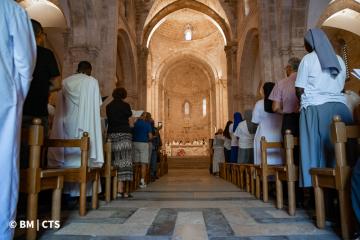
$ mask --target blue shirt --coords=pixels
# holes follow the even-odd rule
[[[140,119],[135,122],[133,132],[133,141],[136,142],[148,142],[149,140],[148,134],[152,132],[152,128],[150,123],[145,121],[141,119]]]

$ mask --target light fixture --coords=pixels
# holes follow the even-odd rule
[[[192,26],[189,24],[188,23],[185,27],[184,34],[184,39],[187,41],[191,41],[192,39]]]

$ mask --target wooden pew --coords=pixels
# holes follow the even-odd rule
[[[227,163],[223,162],[221,163],[219,163],[219,177],[224,178],[222,179],[226,179],[226,172],[225,168],[226,168],[225,164]]]
[[[64,178],[61,173],[55,174],[51,176],[47,176],[47,170],[42,169],[41,160],[42,147],[44,142],[44,130],[40,119],[34,119],[29,129],[22,129],[22,139],[27,139],[27,144],[29,147],[29,168],[20,170],[20,192],[27,193],[27,209],[26,220],[34,222],[34,228],[27,228],[26,235],[26,239],[31,240],[36,239],[37,233],[38,205],[38,195],[40,191],[51,189],[53,190],[52,197],[52,203],[51,220],[60,221],[61,207],[61,193],[62,191]]]
[[[260,181],[262,181],[262,186],[263,200],[264,202],[268,202],[268,177],[271,176],[275,176],[275,167],[280,165],[268,165],[267,162],[267,150],[277,148],[281,149],[282,147],[282,143],[280,142],[267,142],[264,136],[262,136],[261,139],[261,164],[259,165],[255,165],[256,185],[256,198],[260,198],[261,187],[260,186]]]
[[[298,167],[294,163],[294,146],[298,146],[298,139],[292,135],[290,130],[286,130],[284,138],[284,145],[286,156],[286,161],[284,166],[280,166],[274,167],[276,174],[276,206],[279,210],[283,208],[283,196],[282,181],[286,181],[288,189],[288,204],[289,206],[288,211],[289,215],[295,216],[296,204],[295,182],[298,181],[299,171]]]
[[[116,199],[117,195],[117,170],[116,168],[112,166],[112,160],[111,145],[111,141],[108,139],[106,143],[104,145],[104,150],[105,162],[101,172],[101,177],[105,178],[105,201],[109,203],[111,199]],[[111,194],[112,191],[112,196]]]
[[[226,179],[224,180],[231,182],[232,182],[232,176],[233,178],[232,173],[232,164],[234,163],[226,163],[225,166],[226,172],[225,177],[226,175]]]
[[[57,176],[60,173],[62,173],[64,177],[64,182],[76,183],[80,183],[79,210],[79,215],[83,217],[86,213],[86,187],[88,182],[92,182],[92,188],[93,192],[92,197],[92,208],[95,209],[98,207],[98,188],[100,181],[101,168],[92,168],[88,166],[89,152],[89,148],[90,140],[87,132],[84,132],[81,139],[49,139],[45,144],[46,148],[53,147],[58,148],[71,147],[80,148],[81,152],[81,164],[79,168],[55,168],[47,169],[46,174],[47,177]]]
[[[133,181],[130,182],[129,188],[130,188],[128,192],[132,192],[136,190],[139,186],[141,177],[141,164],[139,163],[134,163],[133,166]]]
[[[255,173],[255,166],[257,165],[251,164],[241,164],[241,165],[244,169],[244,173],[245,183],[242,184],[244,184],[243,187],[246,191],[254,195],[255,195],[255,177],[254,179]]]
[[[352,214],[350,196],[350,189],[351,169],[347,162],[346,151],[346,144],[349,139],[360,139],[360,126],[347,126],[342,122],[340,116],[335,116],[331,125],[331,136],[332,140],[335,145],[335,150],[336,164],[335,168],[314,168],[310,169],[310,173],[312,176],[312,182],[315,193],[316,215],[316,223],[318,228],[325,228],[325,212],[323,188],[330,188],[338,190],[340,212],[341,230],[343,239],[349,239],[353,230],[355,221]]]
[[[231,178],[231,183],[233,183],[233,184],[238,186],[239,178],[239,173],[238,164],[234,163],[233,162],[230,166]]]

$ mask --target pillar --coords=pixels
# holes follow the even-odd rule
[[[146,100],[147,94],[147,61],[149,52],[148,48],[141,45],[138,45],[137,49],[138,59],[138,81],[138,90],[139,96],[138,94],[139,109],[141,109],[145,110],[147,105],[146,104],[147,98]]]
[[[227,78],[228,98],[228,110],[230,115],[232,115],[235,110],[233,104],[233,97],[236,93],[234,92],[234,88],[235,90],[237,85],[236,80],[236,70],[237,50],[237,43],[235,42],[228,42],[224,49],[226,54],[227,64]]]

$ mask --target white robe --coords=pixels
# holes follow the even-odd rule
[[[219,172],[219,163],[221,163],[225,162],[224,149],[224,141],[225,139],[223,135],[215,135],[213,145],[214,152],[213,159],[213,173],[215,173]]]
[[[101,128],[100,111],[101,99],[98,82],[95,78],[82,74],[75,74],[62,81],[62,91],[59,92],[56,107],[52,131],[49,138],[66,139],[80,139],[83,133],[88,131],[90,139],[90,152],[88,165],[92,167],[101,167],[104,162],[102,133]],[[81,163],[79,149],[71,149],[67,148],[53,149],[50,148],[48,154],[48,163],[49,167],[59,167],[63,168],[76,167],[80,167]],[[72,196],[79,196],[79,184],[67,184],[64,187],[64,193],[68,193]],[[91,195],[91,184],[88,184],[87,195]]]
[[[264,99],[258,101],[255,105],[252,116],[252,122],[258,124],[254,139],[254,164],[261,164],[261,146],[260,141],[262,136],[264,136],[268,142],[278,142],[282,141],[281,129],[282,123],[282,115],[274,113],[265,112],[264,107]],[[283,153],[278,149],[267,149],[267,164],[272,165],[283,164]]]
[[[16,211],[19,188],[19,160],[20,136],[23,102],[27,94],[29,88],[36,59],[36,44],[31,24],[25,11],[12,0],[0,0],[0,30],[1,34],[0,41],[0,142],[0,151],[1,155],[0,162],[0,174],[1,178],[0,185],[0,239],[12,239],[14,231],[9,226],[9,221],[16,219]]]

